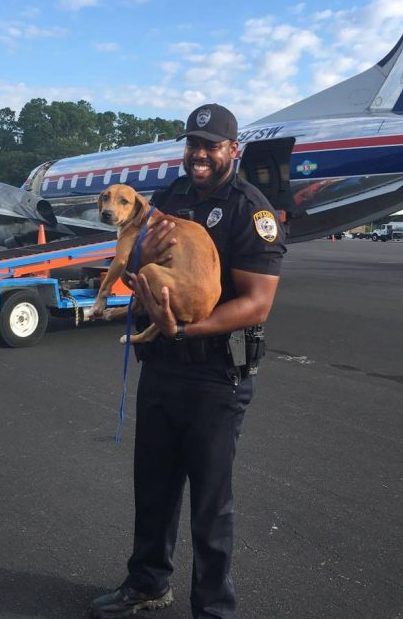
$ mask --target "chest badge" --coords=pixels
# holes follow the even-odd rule
[[[212,209],[213,210],[209,213],[206,224],[208,228],[211,228],[218,224],[221,219],[222,219],[223,213],[221,208],[217,207],[216,207]]]
[[[268,242],[273,243],[276,239],[278,234],[276,221],[274,215],[269,211],[259,211],[253,215],[256,229],[259,236]]]

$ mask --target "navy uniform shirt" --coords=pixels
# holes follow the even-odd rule
[[[163,213],[190,218],[205,227],[215,243],[220,257],[222,293],[220,304],[237,296],[231,277],[231,268],[262,274],[279,275],[282,258],[285,251],[283,227],[279,224],[275,211],[263,194],[256,187],[233,173],[228,181],[204,201],[198,201],[198,197],[187,175],[178,179],[167,189],[154,194],[152,201]]]

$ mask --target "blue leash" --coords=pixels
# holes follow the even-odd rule
[[[126,337],[124,358],[123,381],[123,385],[119,413],[119,420],[115,435],[115,442],[120,444],[123,425],[125,417],[127,390],[127,380],[130,350],[130,337],[132,326],[132,306],[136,296],[132,293],[128,306],[128,311],[126,329]],[[137,274],[140,267],[141,249],[143,241],[148,229],[148,222],[152,215],[156,207],[152,205],[147,216],[147,220],[141,229],[134,246],[131,268],[133,273]]]

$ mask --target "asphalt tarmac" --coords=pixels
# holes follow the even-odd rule
[[[236,529],[233,570],[239,600],[238,619],[402,619],[403,459],[403,243],[344,240],[334,242],[323,240],[289,246],[278,296],[266,329],[270,348],[260,369],[256,396],[247,413],[235,463]],[[132,492],[132,453],[134,426],[134,404],[139,367],[131,357],[127,416],[121,445],[114,442],[122,384],[123,350],[117,339],[124,331],[123,324],[90,324],[77,329],[67,320],[53,320],[45,337],[35,348],[15,349],[0,348],[0,396],[1,418],[0,451],[0,619],[80,619],[86,617],[86,607],[93,597],[118,585],[125,576],[125,563],[131,549],[133,521]],[[186,496],[178,539],[173,586],[176,600],[173,606],[157,613],[138,613],[138,618],[190,619],[189,597],[191,561],[188,500]]]

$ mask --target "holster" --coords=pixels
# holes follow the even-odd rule
[[[264,327],[260,324],[250,328],[245,329],[246,357],[246,364],[242,372],[246,375],[256,375],[257,373],[260,359],[265,355],[266,349],[266,344],[264,338]]]

